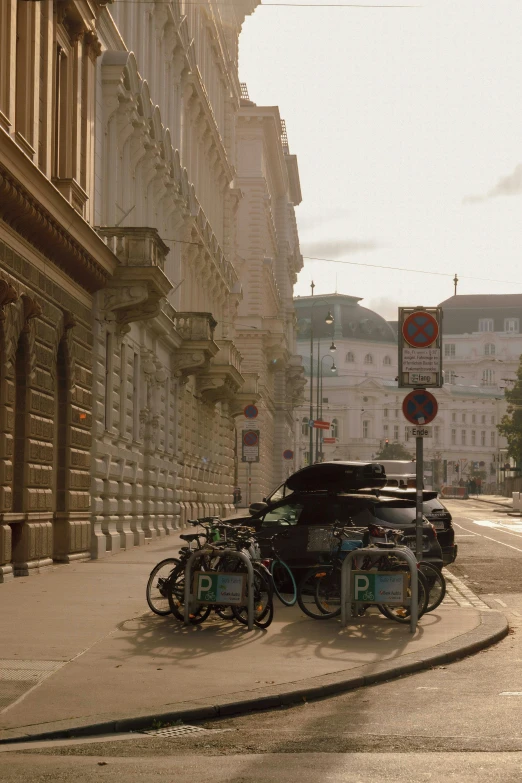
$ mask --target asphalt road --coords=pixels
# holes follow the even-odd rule
[[[428,781],[436,783],[479,781],[521,783],[522,773],[522,519],[507,518],[506,514],[470,500],[447,503],[454,516],[459,546],[458,562],[450,568],[493,608],[503,610],[509,619],[511,632],[501,643],[472,657],[411,676],[293,708],[204,723],[205,731],[168,739],[139,736],[128,739],[77,743],[0,755],[0,779],[10,783],[71,780],[81,783],[93,780],[156,781],[164,780],[242,783],[281,781],[338,781],[360,783],[383,781]]]

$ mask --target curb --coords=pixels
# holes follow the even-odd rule
[[[265,688],[260,691],[248,691],[234,694],[234,698],[221,700],[215,703],[199,700],[168,712],[147,714],[130,718],[112,720],[39,733],[16,735],[0,740],[0,746],[31,741],[68,739],[80,737],[104,735],[149,729],[154,722],[168,723],[183,722],[193,722],[292,705],[301,702],[330,696],[417,672],[454,661],[477,652],[501,640],[507,635],[509,628],[507,620],[503,614],[496,610],[482,610],[480,614],[481,623],[478,627],[461,636],[421,653],[403,656],[408,659],[398,663],[386,662],[361,667],[351,676],[346,677],[343,672],[315,677],[297,682]]]
[[[496,509],[498,510],[503,509],[506,513],[513,512],[513,508],[512,505],[508,505],[508,503],[504,503],[500,501],[488,500],[482,498],[478,496],[474,496],[469,498],[477,501],[483,503],[499,507]]]

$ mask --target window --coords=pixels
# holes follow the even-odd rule
[[[293,525],[297,524],[303,508],[303,505],[298,503],[286,503],[276,508],[272,509],[263,516],[262,527],[270,527],[279,525],[284,526]]]
[[[452,445],[456,445],[456,429],[452,429],[451,432],[451,443]]]
[[[398,418],[399,413],[398,409],[395,409],[395,418]]]
[[[369,437],[370,423],[367,419],[362,422],[362,432],[363,438],[367,438]]]
[[[466,413],[463,413],[462,416],[462,423],[466,423]]]
[[[371,354],[367,354],[366,356],[365,354],[364,363],[367,364],[373,364],[373,357]]]
[[[383,415],[384,418],[388,418],[388,413],[389,413],[387,408],[384,408]]]
[[[481,446],[485,446],[486,444],[486,433],[485,431],[481,431]]]
[[[477,431],[473,430],[471,432],[471,445],[474,446],[476,445],[476,432]]]
[[[353,363],[355,360],[354,355],[351,351],[347,353],[345,358],[347,363]]]
[[[309,419],[305,417],[302,419],[301,426],[301,433],[304,437],[309,435]]]
[[[462,430],[461,431],[461,441],[462,445],[465,445],[466,443],[466,430],[464,429]]]
[[[335,417],[332,421],[331,426],[331,436],[335,438],[339,438],[339,428],[338,421]]]
[[[404,432],[405,441],[408,441],[409,439],[408,427],[406,425]]]
[[[491,446],[494,447],[495,445],[495,433],[493,430],[491,433]]]
[[[504,331],[511,333],[519,333],[519,318],[508,318],[504,320]]]
[[[139,386],[140,378],[140,357],[138,353],[134,353],[133,366],[133,401],[134,405],[133,410],[133,440],[137,441],[139,439],[140,429],[140,384]]]
[[[389,428],[388,424],[385,424],[383,427],[383,433],[385,438],[389,437],[388,436]]]
[[[106,333],[105,350],[105,368],[104,391],[105,415],[104,414],[105,429],[110,431],[112,424],[112,420],[113,402],[112,398],[113,388],[113,334],[109,332]]]
[[[434,426],[434,440],[437,444],[439,442],[440,438],[440,426]]]
[[[456,422],[456,414],[454,411],[452,414],[452,422]]]
[[[482,385],[489,386],[493,385],[494,383],[494,371],[490,369],[485,369],[482,373]]]
[[[456,345],[454,344],[445,344],[444,349],[444,356],[447,357],[455,357],[456,353]]]
[[[455,384],[456,382],[456,375],[455,371],[451,370],[445,372],[445,383],[450,384]]]
[[[396,426],[394,426],[394,440],[397,441],[399,440],[399,428],[396,424]]]
[[[491,343],[487,343],[484,347],[484,354],[487,355],[495,355],[495,345]]]
[[[495,425],[495,416],[492,416],[491,419],[491,424],[494,425]]]
[[[486,423],[486,416],[484,415],[482,415],[482,418],[481,423],[484,424]]]
[[[484,318],[479,320],[479,332],[494,332],[494,322],[492,318]]]
[[[475,414],[472,414],[472,424],[475,424],[476,422],[476,418]]]
[[[390,356],[386,355],[383,360],[383,364],[386,365],[391,365],[391,360]]]

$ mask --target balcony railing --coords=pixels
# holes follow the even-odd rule
[[[217,324],[211,313],[201,312],[178,312],[172,317],[177,331],[185,341],[212,341],[215,328]]]

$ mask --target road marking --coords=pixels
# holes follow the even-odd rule
[[[468,535],[473,536],[481,536],[481,534],[475,533],[470,532],[468,529],[457,523],[453,522],[453,526],[461,528],[463,530],[465,530]]]
[[[496,598],[493,599],[493,600],[498,603],[502,606],[506,608],[507,608],[507,604],[500,599]]]
[[[522,691],[520,692],[502,692],[498,695],[505,696],[522,696]]]
[[[480,534],[472,534],[474,533],[464,534],[458,533],[456,534],[459,538],[466,537],[473,537],[479,535],[477,536],[481,537]]]
[[[513,546],[503,542],[501,542],[493,538],[487,536],[483,536],[483,537],[496,543],[500,545],[506,546],[506,547],[514,549],[515,551],[522,552],[522,549]]]

